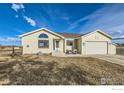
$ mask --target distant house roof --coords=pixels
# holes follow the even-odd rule
[[[63,32],[65,33],[59,33],[57,34],[61,35],[66,38],[76,38],[80,36],[81,36],[81,34],[73,33],[67,33]]]

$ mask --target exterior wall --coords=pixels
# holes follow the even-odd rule
[[[60,50],[62,53],[63,51],[63,39],[60,38],[60,37],[53,35],[53,34],[43,30],[40,31],[35,33],[22,37],[22,42],[23,50],[23,54],[32,54],[40,52],[45,53],[50,53],[54,51],[53,48],[53,39],[60,39],[60,44],[59,42],[60,46],[59,44]],[[49,48],[38,48],[38,36],[41,34],[44,33],[48,35],[49,43]],[[29,47],[26,46],[29,45]]]
[[[76,38],[74,41],[74,49],[77,49],[78,47],[78,43]]]
[[[80,53],[81,55],[82,51],[82,38],[78,38],[77,41],[78,46],[77,47],[78,53]]]
[[[110,52],[108,53],[112,54],[116,54],[116,45],[112,44],[111,45]]]
[[[35,33],[22,37],[23,55],[24,54],[34,54],[39,52],[46,53],[50,53],[54,52],[53,45],[53,40],[55,39],[60,40],[59,45],[59,52],[66,52],[67,49],[70,49],[70,46],[66,46],[66,40],[70,40],[68,39],[72,40],[72,39],[76,42],[74,43],[78,45],[74,46],[76,49],[77,47],[78,53],[80,53],[84,55],[86,54],[86,47],[85,45],[87,41],[103,42],[107,42],[108,48],[108,54],[116,54],[116,46],[112,44],[112,43],[111,39],[102,34],[98,32],[92,33],[93,34],[88,34],[84,36],[82,36],[76,39],[78,40],[75,41],[74,38],[67,38],[63,39],[55,35],[54,35],[51,33],[44,30],[40,30],[42,31],[39,31]],[[38,48],[38,36],[41,34],[43,33],[47,34],[49,38],[48,37],[49,41],[49,48]],[[29,45],[29,47],[26,46]]]
[[[91,34],[90,34],[86,36],[82,36],[81,39],[82,37],[81,48],[82,46],[81,50],[82,48],[82,54],[85,55],[86,53],[86,48],[85,43],[88,41],[92,41],[90,42],[95,41],[101,42],[99,41],[103,42],[103,41],[108,43],[108,54],[111,54],[111,50],[110,52],[111,48],[111,43],[112,43],[111,39],[102,34],[98,32],[96,32]]]

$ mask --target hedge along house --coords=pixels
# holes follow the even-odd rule
[[[71,51],[76,50],[78,54],[86,55],[89,54],[116,54],[116,46],[112,44],[112,37],[109,35],[103,32],[104,31],[96,30],[96,31],[81,35],[80,34],[62,33],[56,33],[47,29],[43,28],[24,34],[19,36],[22,38],[23,54],[35,54],[40,52],[43,53],[53,53],[64,54],[68,51]]]

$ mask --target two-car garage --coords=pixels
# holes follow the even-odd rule
[[[81,47],[82,51],[81,49],[83,55],[87,55],[98,54],[104,54],[102,55],[111,54],[116,54],[116,47],[113,43],[112,45],[112,40],[111,36],[107,34],[102,31],[96,30],[98,31],[92,32],[91,32],[87,34],[82,35],[81,40],[82,44],[81,45],[82,49]]]
[[[89,41],[91,42],[86,42],[85,44],[86,48],[85,52],[86,50],[86,54],[108,54],[108,46],[107,42],[99,42],[95,41],[97,42],[91,41],[93,42]]]

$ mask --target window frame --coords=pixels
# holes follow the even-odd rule
[[[49,48],[49,40],[38,40],[38,48]],[[41,46],[40,43],[44,43],[44,46]],[[45,43],[45,42],[48,44],[47,46]]]
[[[44,33],[43,33],[38,36],[39,40],[41,38],[48,38],[48,35]]]
[[[49,42],[48,35],[44,33],[43,33],[39,35],[38,38],[38,48],[49,48]],[[41,43],[43,43],[43,46],[41,46]],[[43,38],[42,36],[43,34]]]

